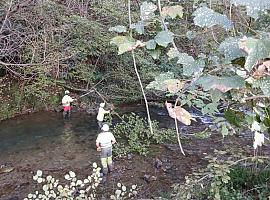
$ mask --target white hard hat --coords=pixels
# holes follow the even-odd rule
[[[105,103],[100,103],[100,107],[104,107],[105,105]]]
[[[69,94],[70,93],[68,89],[67,91],[66,89],[65,94]]]
[[[101,129],[106,132],[107,131],[109,131],[109,125],[108,124],[104,124]]]

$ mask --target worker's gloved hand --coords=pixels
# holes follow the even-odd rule
[[[97,147],[97,151],[100,152],[101,151],[101,147]]]

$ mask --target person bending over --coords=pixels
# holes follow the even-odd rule
[[[99,128],[101,129],[103,125],[104,115],[110,113],[110,110],[106,110],[104,109],[105,105],[105,103],[100,103],[100,106],[98,112],[97,119]]]

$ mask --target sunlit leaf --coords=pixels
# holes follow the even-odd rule
[[[127,28],[125,26],[119,25],[114,27],[109,28],[109,31],[113,31],[119,33],[123,33],[127,31]]]
[[[227,124],[222,124],[221,132],[223,136],[227,136],[229,133],[229,131],[226,125]]]
[[[126,36],[117,36],[113,38],[110,43],[113,44],[114,44],[118,46],[118,53],[119,55],[124,53],[128,51],[130,51],[135,48],[136,48],[136,44],[138,41],[136,42],[133,38]]]
[[[140,21],[136,23],[131,25],[131,28],[136,30],[136,32],[140,34],[144,34],[144,22],[142,21]]]
[[[238,44],[240,40],[240,38],[236,38],[228,37],[230,38],[226,38],[220,45],[218,49],[220,53],[224,54],[225,58],[229,60],[233,60],[240,57],[245,57],[245,53],[240,49]]]
[[[114,44],[118,46],[123,43],[127,40],[127,37],[125,36],[117,36],[113,38],[112,37],[110,44]]]
[[[257,62],[258,60],[270,57],[270,39],[261,39],[259,40],[251,38],[243,38],[239,44],[239,47],[248,53],[248,56],[246,60],[245,67],[249,72]]]
[[[239,48],[248,54],[249,54],[256,44],[258,40],[258,39],[251,38],[247,38],[245,35],[241,40],[240,38],[239,44]]]
[[[187,64],[186,65],[191,63],[195,61],[193,57],[188,55],[187,53],[181,53],[178,55],[178,59],[177,63],[185,65],[183,64]]]
[[[246,6],[247,12],[248,15],[256,19],[259,17],[260,12],[262,12],[268,9],[270,9],[270,4],[269,0],[231,0],[231,3],[235,5],[236,6]]]
[[[152,50],[156,48],[156,42],[153,40],[149,40],[146,44],[146,48],[150,50]]]
[[[200,59],[199,60],[195,60],[193,57],[188,55],[189,54],[184,53],[180,53],[178,56],[179,60],[178,58],[177,64],[178,63],[183,65],[183,75],[188,76],[190,76],[197,72],[201,72],[205,65],[204,61]]]
[[[174,79],[174,74],[172,72],[168,72],[166,73],[160,74],[159,76],[155,77],[155,81],[150,82],[146,88],[149,89],[154,89],[164,91],[166,91],[168,87],[167,82],[169,80]]]
[[[182,89],[184,85],[184,82],[179,81],[181,80],[175,79],[170,79],[166,81],[165,82],[165,83],[167,86],[168,91],[172,93],[176,93]]]
[[[132,48],[135,44],[135,42],[131,41],[127,40],[129,41],[126,41],[126,42],[119,45],[119,49],[118,53],[119,55],[124,53],[128,51],[131,51]]]
[[[243,78],[239,76],[227,76],[221,77],[209,75],[205,75],[207,76],[200,77],[196,82],[197,85],[202,85],[203,89],[207,91],[211,89],[216,89],[224,93],[232,89],[237,89],[242,88],[245,86],[245,82]]]
[[[150,54],[152,57],[152,58],[156,60],[157,59],[158,59],[161,54],[161,50],[159,49],[154,49],[156,50],[152,50],[151,49]]]
[[[171,59],[181,56],[180,55],[180,54],[178,50],[174,48],[170,48],[170,49],[167,54],[170,60]]]
[[[154,39],[156,43],[160,45],[160,46],[167,47],[169,43],[171,43],[173,40],[173,33],[169,31],[162,31],[160,32],[156,35]]]
[[[206,7],[200,7],[192,14],[196,17],[194,17],[194,21],[195,25],[202,27],[211,27],[215,25],[221,25],[224,29],[228,30],[232,28],[232,23],[227,17],[227,16],[221,14],[214,11],[213,10]]]
[[[268,77],[264,77],[258,80],[254,81],[253,86],[253,87],[260,88],[262,90],[263,94],[270,97],[270,78]]]
[[[188,64],[184,64],[183,67],[183,75],[187,76],[191,76],[195,73],[201,72],[205,66],[205,64],[204,60],[200,59],[198,60],[196,60]]]
[[[191,120],[194,120],[191,115],[190,113],[180,106],[173,107],[172,103],[167,103],[166,101],[165,105],[169,114],[170,117],[175,118],[186,125],[190,125],[191,124]]]
[[[177,17],[178,15],[181,19],[183,15],[183,7],[179,5],[175,5],[177,6],[173,6],[163,7],[162,10],[161,15],[164,17],[170,16],[173,19]]]
[[[140,18],[143,20],[148,20],[154,17],[155,16],[154,12],[157,10],[157,6],[151,2],[146,2],[146,1],[142,3],[140,7]]]

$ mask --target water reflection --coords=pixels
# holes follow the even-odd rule
[[[74,135],[74,132],[72,130],[72,125],[71,121],[67,120],[64,120],[63,132],[62,133],[60,139],[61,137],[61,141],[62,139],[64,143],[69,144],[71,142]]]

